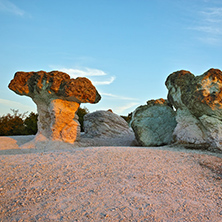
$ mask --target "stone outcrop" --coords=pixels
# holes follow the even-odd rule
[[[211,69],[199,76],[195,76],[188,71],[183,70],[175,72],[169,75],[165,83],[169,91],[168,94],[168,100],[172,106],[174,106],[177,112],[176,119],[178,123],[174,131],[174,141],[178,143],[186,143],[207,148],[209,147],[222,149],[222,72],[217,69]]]
[[[37,106],[38,115],[38,130],[37,137],[44,137],[50,139],[72,143],[80,138],[80,128],[76,112],[78,109],[81,103],[98,103],[101,97],[89,79],[85,78],[81,78],[71,79],[69,75],[65,73],[57,71],[48,72],[42,71],[37,72],[16,72],[14,78],[9,84],[9,88],[17,94],[31,97]]]
[[[136,138],[140,145],[145,146],[159,146],[169,144],[171,143],[173,139],[172,135],[174,130],[176,126],[175,112],[169,104],[167,100],[161,99],[156,100],[152,100],[148,101],[146,105],[138,107],[132,114],[131,126],[134,131]]]
[[[134,136],[132,129],[129,127],[127,122],[121,117],[114,113],[109,110],[107,111],[98,111],[87,114],[84,117],[84,128],[85,136],[93,138],[94,137],[111,137],[109,138],[118,137],[122,137],[125,135],[132,135],[133,138]]]

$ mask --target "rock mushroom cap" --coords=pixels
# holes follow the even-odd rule
[[[21,95],[25,95],[35,99],[35,97],[41,97],[44,99],[61,99],[69,101],[72,101],[80,103],[97,103],[100,101],[101,97],[94,86],[92,84],[90,80],[84,77],[79,77],[75,79],[70,78],[70,76],[64,72],[56,71],[47,72],[43,71],[33,72],[24,72],[20,71],[15,73],[14,78],[10,83],[8,87],[17,94]]]
[[[165,83],[169,91],[168,94],[168,99],[171,104],[176,108],[184,109],[184,107],[188,108],[193,115],[199,117],[205,114],[210,115],[218,116],[222,120],[222,74],[221,70],[212,68],[203,74],[199,76],[195,76],[188,71],[183,70],[175,72],[169,75]]]

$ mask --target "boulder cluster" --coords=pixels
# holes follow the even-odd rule
[[[195,76],[188,71],[183,70],[175,72],[169,75],[165,83],[168,90],[167,100],[152,100],[147,102],[147,105],[138,107],[133,113],[131,123],[137,139],[140,144],[144,146],[155,146],[171,144],[183,144],[194,147],[192,148],[216,149],[222,150],[222,72],[217,69],[211,69],[199,76]]]
[[[132,113],[130,128],[124,119],[112,112],[112,110],[104,111],[98,111],[85,115],[84,120],[84,125],[85,137],[92,138],[101,138],[130,137],[134,138],[134,134],[140,146],[159,146],[173,144],[181,144],[195,148],[213,149],[222,150],[222,72],[218,69],[211,69],[198,77],[187,71],[183,70],[172,73],[167,78],[165,84],[168,90],[167,99],[149,100],[146,105],[140,106]],[[38,72],[17,72],[8,87],[19,95],[25,95],[31,97],[37,106],[38,116],[38,132],[36,137],[44,137],[49,139],[73,143],[80,138],[80,128],[77,115],[76,113],[81,103],[98,103],[101,97],[88,78],[81,78],[71,79],[69,75],[65,73],[57,71],[48,72],[40,71]]]

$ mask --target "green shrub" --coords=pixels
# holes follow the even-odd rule
[[[9,114],[1,116],[0,119],[0,136],[20,135],[25,135],[36,134],[37,130],[37,114],[33,113],[34,112],[30,113],[28,117],[26,117],[27,113],[28,112],[26,112],[22,114],[17,110],[12,109],[13,114]]]
[[[38,127],[37,129],[38,114],[37,114],[33,112],[31,112],[28,117],[26,117],[25,121],[24,119],[24,123],[26,130],[26,134],[28,135],[32,135],[37,133]]]
[[[85,115],[90,112],[89,111],[86,107],[82,108],[80,106],[77,112],[77,114],[79,118],[78,120],[80,124],[81,130],[82,133],[84,131],[83,127],[84,115]]]

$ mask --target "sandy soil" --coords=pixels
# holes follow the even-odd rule
[[[222,221],[222,155],[208,152],[194,151],[169,147],[153,148],[129,147],[122,147],[115,145],[120,143],[119,139],[115,140],[97,141],[99,147],[75,147],[71,145],[56,142],[40,143],[36,146],[21,146],[31,140],[33,136],[24,137],[0,137],[0,221],[171,221]],[[109,143],[114,146],[100,146],[105,143]],[[82,141],[85,145],[90,142]]]

